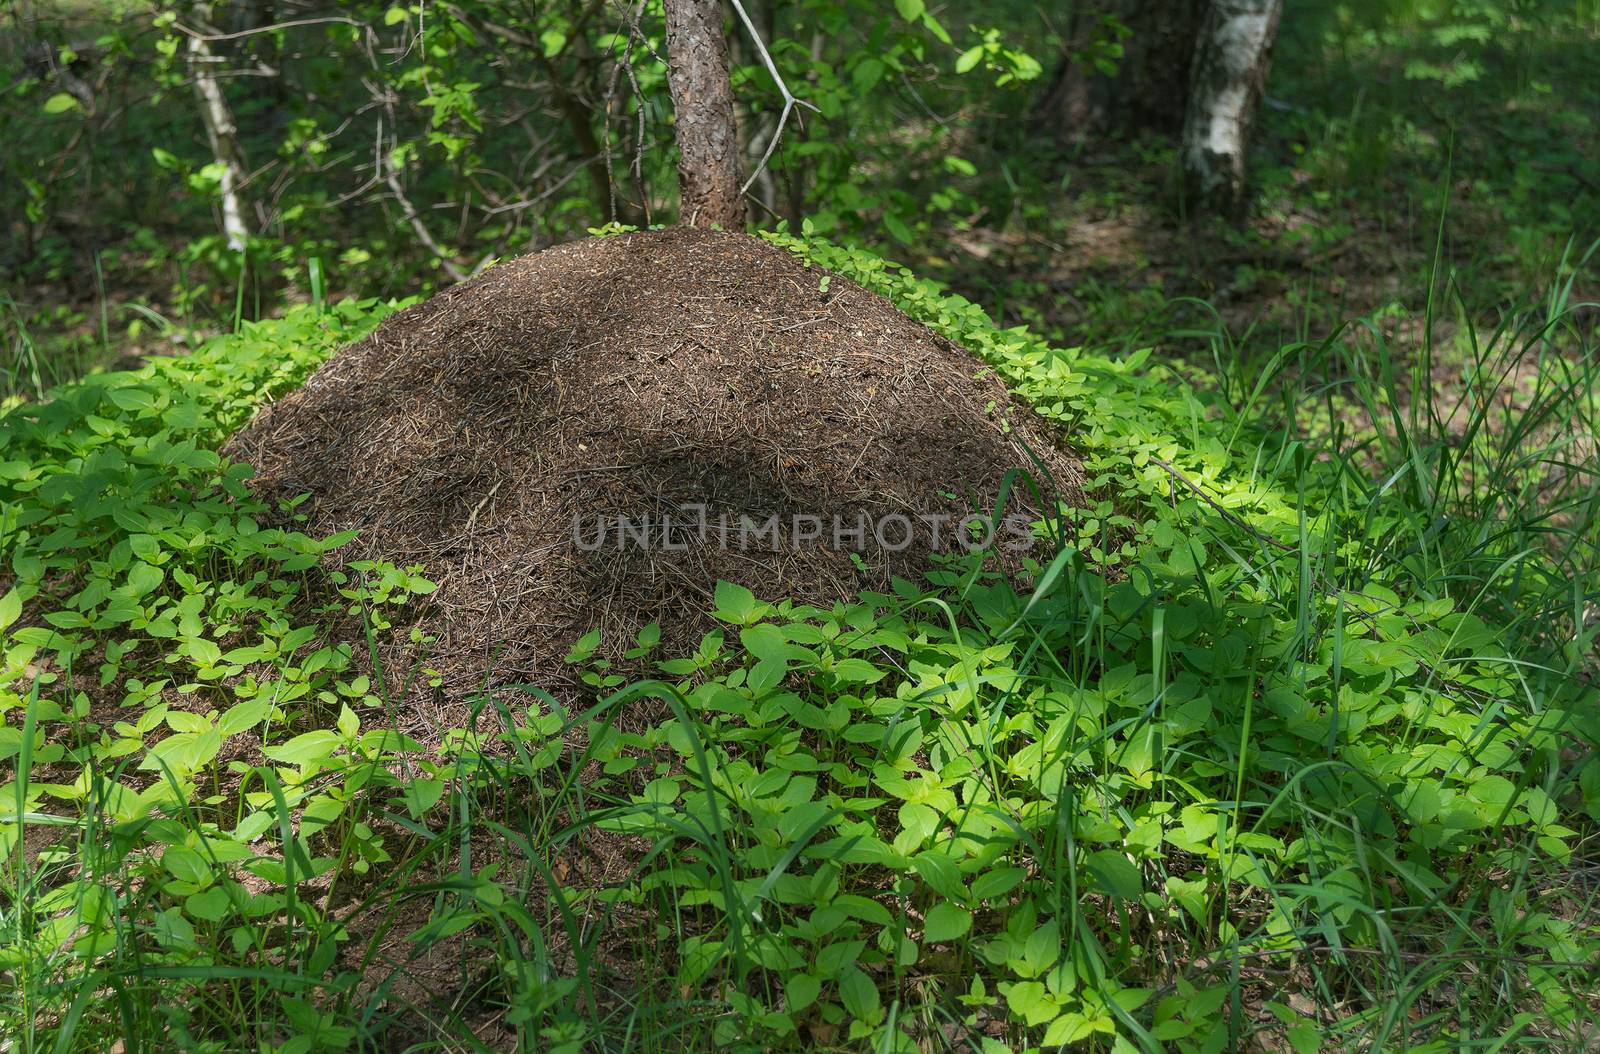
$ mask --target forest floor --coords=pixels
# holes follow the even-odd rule
[[[1275,71],[1251,162],[1255,199],[1242,224],[1184,216],[1171,191],[1174,148],[1159,139],[1096,143],[1059,153],[1051,164],[1018,167],[1032,174],[1007,211],[972,216],[907,261],[991,309],[1002,324],[1026,323],[1058,344],[1127,353],[1145,345],[1246,390],[1271,359],[1290,346],[1341,342],[1387,358],[1397,374],[1408,377],[1422,360],[1431,383],[1455,387],[1505,318],[1528,306],[1590,333],[1600,319],[1600,276],[1590,262],[1600,233],[1600,78],[1593,77],[1588,36],[1551,26],[1548,33],[1489,41],[1441,66],[1420,60],[1428,39],[1379,38],[1336,52],[1298,49],[1313,58]]]

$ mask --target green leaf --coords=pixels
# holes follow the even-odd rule
[[[150,408],[157,404],[157,395],[143,388],[135,387],[110,388],[106,394],[113,404],[126,411],[136,411]],[[129,376],[125,374],[113,376]]]
[[[1023,946],[1020,972],[1025,976],[1032,977],[1040,976],[1058,961],[1062,953],[1059,925],[1054,919],[1043,924],[1028,937]]]
[[[313,798],[305,805],[301,817],[301,834],[307,836],[333,822],[343,812],[344,802],[329,795],[322,795]]]
[[[848,940],[829,944],[818,950],[815,959],[815,968],[819,975],[825,978],[837,977],[847,967],[854,963],[864,949],[866,942],[862,940]]]
[[[194,850],[178,844],[167,848],[162,857],[162,865],[175,878],[198,887],[203,887],[212,881],[213,875],[203,856]]]
[[[403,797],[408,810],[414,818],[419,819],[435,806],[443,796],[445,786],[443,781],[438,779],[423,779],[414,781],[407,785]]]
[[[719,580],[715,587],[714,601],[716,606],[712,614],[720,620],[736,624],[746,624],[753,621],[758,607],[758,603],[753,593],[745,587]]]
[[[913,860],[913,868],[935,893],[947,901],[965,901],[967,893],[958,866],[946,852],[928,851],[920,854]]]
[[[198,663],[203,666],[213,666],[220,662],[222,658],[221,648],[214,642],[201,636],[188,639],[184,643],[184,650]]]
[[[792,1014],[804,1009],[816,1001],[821,989],[821,980],[812,973],[793,973],[785,980],[785,1009]]]
[[[895,239],[903,244],[910,245],[915,239],[914,232],[899,215],[891,211],[886,211],[882,217],[884,226]]]
[[[885,72],[886,67],[881,60],[869,57],[856,64],[852,71],[852,82],[857,92],[864,93],[871,91],[881,80]]]
[[[1036,981],[1012,983],[1006,995],[1008,1005],[1013,1012],[1021,1016],[1028,1025],[1037,1026],[1053,1020],[1059,1012],[1060,1004],[1049,992],[1044,984]]]
[[[856,1018],[874,1023],[880,1009],[880,999],[877,987],[870,977],[858,967],[852,966],[844,972],[839,981],[840,998],[846,1010]]]
[[[761,696],[781,683],[786,675],[786,663],[762,659],[750,670],[746,684],[757,697]]]
[[[887,909],[877,902],[866,897],[854,894],[843,894],[833,899],[832,906],[872,925],[886,927],[890,925],[893,917]]]
[[[77,99],[69,93],[61,92],[51,96],[43,105],[43,111],[48,114],[57,114],[73,110],[82,110],[81,105]]]
[[[10,589],[0,600],[0,630],[4,630],[14,623],[21,614],[22,606],[22,598],[16,589]]]
[[[1318,1054],[1322,1044],[1322,1036],[1315,1023],[1308,1021],[1302,1021],[1287,1030],[1286,1037],[1297,1054]]]
[[[760,660],[786,667],[787,662],[794,654],[794,647],[788,642],[781,629],[770,624],[760,624],[741,630],[740,639],[746,650]]]
[[[898,809],[898,818],[904,831],[911,835],[914,841],[910,848],[914,849],[919,847],[937,831],[942,821],[940,814],[929,806],[916,802],[906,802]]]
[[[878,669],[866,660],[858,658],[848,658],[836,662],[829,671],[838,681],[846,683],[874,683],[886,676],[886,672]]]
[[[303,765],[327,759],[341,743],[339,735],[331,730],[316,730],[301,734],[282,744],[266,748],[264,752],[268,758],[290,765]]]
[[[925,8],[924,0],[895,0],[896,10],[903,19],[909,22],[917,20],[924,12]]]
[[[1082,1013],[1070,1012],[1053,1020],[1047,1029],[1043,1038],[1043,1046],[1047,1048],[1059,1048],[1072,1045],[1092,1035],[1094,1030],[1092,1024]]]
[[[176,733],[166,737],[152,746],[138,768],[145,770],[161,771],[165,768],[171,768],[179,777],[191,773],[210,762],[220,750],[223,738],[216,729],[208,726],[205,731]]]
[[[972,881],[971,894],[974,900],[982,902],[998,899],[1008,893],[1025,879],[1027,874],[1024,869],[1013,867],[1003,867],[987,870]]]
[[[582,664],[588,660],[600,643],[600,631],[596,629],[586,633],[575,642],[564,660],[571,664]]]
[[[964,908],[954,904],[944,902],[933,907],[928,913],[924,922],[924,941],[929,942],[944,942],[956,939],[964,935],[971,928],[973,916],[971,912]]]
[[[958,74],[965,74],[975,68],[984,55],[984,49],[981,44],[965,51],[957,60],[954,71]]]
[[[140,562],[133,565],[129,572],[128,579],[129,588],[134,592],[135,596],[142,597],[154,591],[160,587],[164,579],[163,571],[158,567],[148,563]]]
[[[1138,897],[1143,889],[1142,875],[1137,867],[1120,851],[1107,849],[1090,853],[1086,858],[1086,866],[1099,888],[1113,896],[1122,899],[1133,899]]]
[[[225,890],[220,886],[215,886],[207,890],[189,896],[184,903],[184,910],[190,917],[211,922],[219,922],[231,912],[231,903]]]
[[[218,721],[217,728],[222,736],[229,737],[245,731],[260,723],[267,715],[269,708],[269,702],[263,698],[241,701],[222,714]]]

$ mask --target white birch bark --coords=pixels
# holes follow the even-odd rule
[[[214,159],[221,168],[220,187],[223,227],[229,250],[237,252],[243,250],[250,236],[243,186],[247,178],[247,170],[237,136],[237,124],[215,73],[220,60],[212,50],[207,36],[211,33],[211,4],[200,4],[194,10],[199,27],[188,37],[187,56],[203,122]]]
[[[1213,0],[1197,48],[1181,143],[1181,158],[1186,186],[1194,203],[1204,210],[1236,212],[1242,203],[1247,157],[1252,128],[1270,64],[1270,53],[1282,11],[1282,0]]]

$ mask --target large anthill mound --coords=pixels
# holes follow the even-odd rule
[[[972,356],[901,314],[885,300],[765,242],[740,234],[677,229],[587,240],[511,261],[398,315],[327,363],[302,389],[262,412],[231,444],[230,454],[257,466],[257,486],[270,498],[309,493],[307,532],[360,531],[338,560],[379,556],[401,564],[421,562],[440,585],[427,618],[437,661],[458,678],[524,679],[553,688],[567,680],[560,660],[576,637],[595,627],[612,648],[628,647],[640,626],[660,620],[667,646],[699,640],[718,578],[744,583],[760,595],[825,603],[886,586],[893,575],[916,580],[928,566],[935,518],[993,509],[1008,469],[1036,471],[1028,448],[1048,467],[1054,500],[1079,500],[1080,471],[1032,413],[1014,404]],[[1019,484],[1007,501],[1007,512],[1040,510]],[[912,523],[913,543],[902,550],[899,514]],[[866,516],[865,542],[851,533]],[[740,534],[742,515],[757,529]]]

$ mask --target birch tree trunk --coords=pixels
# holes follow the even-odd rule
[[[219,59],[212,50],[207,35],[213,33],[211,4],[199,4],[194,9],[197,26],[188,39],[187,58],[198,99],[201,116],[214,159],[221,168],[220,187],[223,227],[229,250],[237,252],[243,250],[250,236],[243,185],[247,177],[247,168],[237,137],[237,124],[216,75]]]
[[[743,229],[746,213],[740,188],[739,143],[734,113],[734,100],[729,74],[729,49],[722,31],[721,0],[665,0],[665,17],[669,72],[669,88],[675,112],[676,138],[680,150],[679,168],[681,221],[691,225]]]
[[[1248,149],[1254,122],[1270,65],[1270,54],[1281,16],[1282,0],[1214,0],[1196,46],[1191,89],[1186,110],[1180,150],[1183,179],[1188,200],[1198,209],[1236,215],[1242,207]]]

